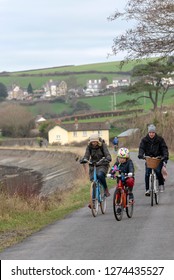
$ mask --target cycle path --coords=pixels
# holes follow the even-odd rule
[[[94,260],[148,260],[168,260],[174,259],[174,220],[173,216],[174,210],[174,192],[173,175],[174,163],[169,161],[167,167],[169,174],[166,184],[166,188],[165,192],[161,194],[160,201],[160,205],[150,206],[150,197],[145,197],[144,180],[144,161],[137,158],[137,153],[135,152],[130,154],[136,166],[136,178],[134,190],[135,200],[134,213],[131,219],[127,218],[125,211],[122,221],[119,222],[115,220],[112,207],[112,196],[115,188],[111,189],[111,195],[107,200],[107,212],[104,216],[100,213],[96,218],[92,217],[91,211],[86,206],[73,213],[62,220],[56,222],[33,234],[22,242],[16,245],[6,249],[0,253],[1,260]]]

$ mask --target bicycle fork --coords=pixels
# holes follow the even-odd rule
[[[115,201],[116,199],[115,204],[119,205],[123,205],[124,201],[123,200],[123,191],[120,187],[119,189],[118,187],[115,199]]]
[[[98,182],[96,182],[94,187],[93,188],[93,196],[92,194],[93,200],[97,199],[100,204],[102,200],[99,186],[98,185],[97,186]]]
[[[149,190],[156,192],[158,191],[157,182],[157,178],[155,173],[153,169],[152,172],[150,175],[150,185],[151,189]]]

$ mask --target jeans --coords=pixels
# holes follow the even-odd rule
[[[161,161],[157,168],[156,170],[155,168],[155,172],[159,181],[159,185],[164,185],[164,181],[163,177],[161,173],[162,165],[163,167],[163,162]],[[146,191],[149,190],[149,177],[152,170],[151,168],[147,168],[146,164],[145,167],[145,177]]]
[[[99,181],[103,186],[106,191],[107,186],[106,181],[106,176],[104,172],[100,171],[97,173],[97,178]],[[93,177],[91,177],[90,179],[92,182],[93,178]]]

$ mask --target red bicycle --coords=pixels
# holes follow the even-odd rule
[[[117,184],[114,192],[113,199],[113,207],[114,215],[117,221],[121,221],[123,216],[123,212],[125,209],[128,218],[132,218],[133,214],[134,205],[133,201],[129,201],[129,197],[128,188],[126,185],[126,180],[129,176],[125,174],[120,174],[118,171],[117,174],[113,175],[109,174],[110,176],[108,177],[110,177],[117,180]]]

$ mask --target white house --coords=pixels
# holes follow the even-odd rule
[[[54,97],[65,96],[67,93],[67,86],[66,82],[62,81],[55,81],[51,80],[48,82],[43,86],[44,92],[45,97]]]
[[[76,123],[67,124],[63,124],[57,125],[48,132],[48,138],[49,144],[57,144],[64,145],[73,143],[77,142],[78,143],[88,140],[91,134],[96,133],[98,133],[99,136],[105,140],[106,144],[110,145],[109,144],[109,130],[110,126],[108,124],[99,122],[91,123],[82,123],[74,122]]]

